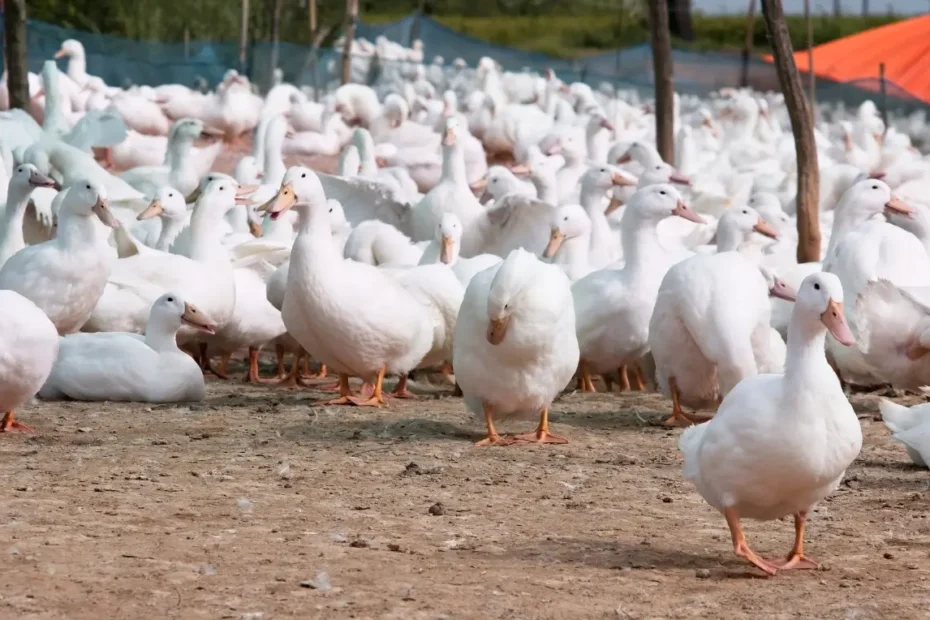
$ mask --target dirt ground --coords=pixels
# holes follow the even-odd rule
[[[0,505],[0,559],[4,586],[0,593],[0,618],[45,619],[344,619],[574,619],[770,618],[865,619],[930,617],[930,534],[928,473],[914,467],[878,420],[876,395],[855,397],[866,438],[863,449],[841,488],[814,513],[808,531],[808,553],[824,563],[823,571],[786,573],[768,579],[732,555],[726,524],[682,478],[676,431],[657,426],[668,415],[669,405],[654,394],[566,394],[553,405],[553,431],[571,437],[570,445],[474,447],[482,429],[448,389],[414,384],[421,397],[380,410],[316,407],[326,392],[248,386],[236,381],[210,383],[205,403],[161,406],[100,403],[38,403],[19,416],[37,432],[0,436],[0,479],[6,498]],[[793,531],[790,521],[746,524],[750,542],[765,557],[778,557],[789,549]]]

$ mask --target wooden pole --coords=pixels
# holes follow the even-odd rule
[[[240,26],[239,49],[239,55],[240,71],[245,72],[246,68],[248,40],[249,14],[249,0],[241,0],[241,13]]]
[[[808,96],[812,120],[816,125],[816,76],[814,71],[813,34],[812,18],[810,8],[810,0],[804,0],[804,15],[806,24],[807,34],[808,70],[809,88]]]
[[[887,117],[887,94],[885,74],[885,63],[879,63],[880,90],[881,98],[881,107],[880,111],[884,127],[883,132],[883,136],[887,131],[888,122]]]
[[[184,58],[187,59],[190,53],[190,32],[189,28],[186,24],[183,31]]]
[[[351,79],[351,53],[358,14],[358,0],[346,0],[346,26],[344,34],[343,54],[342,63],[342,84],[348,83]]]
[[[797,262],[815,262],[820,260],[821,237],[819,223],[819,173],[812,118],[794,57],[789,32],[786,24],[781,0],[762,0],[762,10],[773,49],[774,62],[790,118],[797,156],[797,227],[799,237],[797,251]]]
[[[756,0],[749,0],[749,4],[746,19],[744,44],[742,52],[742,61],[741,86],[745,88],[749,86],[749,61],[753,45],[753,38],[756,7]]]
[[[9,90],[10,107],[29,111],[30,97],[28,79],[26,20],[26,5],[25,0],[5,0],[4,6],[5,30],[5,56],[7,68],[7,86]]]
[[[653,56],[655,91],[656,142],[659,155],[667,162],[674,162],[674,87],[672,75],[671,40],[670,41],[668,6],[664,0],[653,0],[649,2],[652,50]]]
[[[309,12],[308,16],[311,41],[316,33],[318,25],[317,24],[317,5],[316,0],[309,0]]]

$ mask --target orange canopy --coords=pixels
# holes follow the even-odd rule
[[[841,82],[879,77],[879,64],[884,62],[886,78],[917,98],[930,102],[930,30],[930,15],[924,15],[886,25],[817,46],[813,50],[814,73]],[[808,51],[795,52],[795,61],[800,71],[808,71]],[[766,58],[771,62],[771,55]]]

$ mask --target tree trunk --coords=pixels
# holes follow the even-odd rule
[[[26,29],[26,7],[25,0],[5,0],[5,55],[7,67],[7,84],[9,91],[10,107],[29,111],[30,96],[28,81],[28,75]]]
[[[670,37],[668,7],[666,1],[650,0],[650,16],[651,36],[654,70],[655,94],[656,141],[659,154],[668,163],[674,162],[674,107],[673,103],[674,87],[672,76],[671,42]]]
[[[800,75],[795,62],[788,29],[786,25],[781,0],[762,0],[763,14],[772,44],[774,60],[780,84],[788,111],[794,137],[797,159],[797,227],[799,237],[797,251],[798,262],[814,262],[820,260],[821,238],[819,223],[819,172],[811,111],[806,99]]]
[[[348,83],[351,79],[351,53],[358,13],[358,0],[346,0],[346,26],[344,36],[343,54],[342,63],[342,84]]]
[[[271,74],[268,80],[268,90],[274,85],[274,73],[278,66],[279,52],[280,26],[282,7],[282,0],[273,0],[273,4],[271,30],[272,47],[271,52]]]
[[[248,36],[249,28],[249,0],[241,0],[241,17],[240,26],[239,49],[239,60],[240,66],[239,68],[242,73],[247,73],[247,65],[246,67],[247,57]]]
[[[753,38],[756,8],[756,0],[749,0],[745,26],[744,43],[742,55],[741,86],[745,88],[749,86],[749,63],[753,45]]]

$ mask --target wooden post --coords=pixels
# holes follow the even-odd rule
[[[653,0],[649,2],[652,50],[653,56],[655,91],[656,142],[659,155],[667,162],[674,162],[674,86],[672,76],[671,44],[669,26],[668,4],[663,0]]]
[[[10,108],[18,108],[28,111],[30,100],[28,77],[26,28],[26,5],[25,0],[5,0],[4,4],[5,32],[5,56],[7,68],[7,84],[9,91]]]
[[[809,87],[808,97],[812,121],[816,124],[817,111],[816,108],[816,76],[814,71],[813,34],[812,18],[810,8],[810,0],[804,0],[804,11],[807,33],[808,71]]]
[[[756,8],[756,0],[749,0],[745,29],[744,46],[742,52],[742,61],[741,86],[745,88],[749,86],[749,61],[751,54],[753,43],[754,24]]]
[[[317,30],[317,5],[316,0],[309,0],[309,12],[308,16],[311,42]]]
[[[348,83],[351,79],[351,53],[358,14],[358,0],[346,0],[346,27],[344,33],[344,39],[342,65],[342,84]]]
[[[819,172],[812,118],[794,57],[788,29],[786,24],[781,0],[762,0],[763,14],[772,44],[774,61],[790,119],[796,148],[798,185],[796,198],[798,239],[797,256],[798,263],[820,261],[821,237],[819,223]]]
[[[271,29],[271,35],[272,43],[270,65],[270,74],[268,80],[268,90],[274,85],[274,73],[278,66],[279,52],[280,26],[282,7],[282,0],[273,0],[273,5]]]
[[[183,31],[184,58],[187,59],[190,53],[190,32],[189,28],[186,24]]]
[[[249,0],[241,0],[241,13],[240,26],[239,49],[239,55],[240,71],[244,73],[246,70],[247,55],[248,39],[249,15]]]

